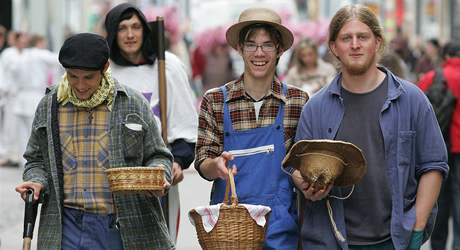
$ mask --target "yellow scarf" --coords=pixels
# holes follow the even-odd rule
[[[64,105],[69,102],[78,107],[87,108],[93,108],[99,105],[105,101],[107,101],[107,106],[109,110],[112,110],[113,101],[115,89],[115,83],[113,78],[112,78],[110,69],[109,67],[103,75],[100,86],[93,94],[90,99],[86,100],[81,100],[76,97],[69,84],[67,77],[67,73],[64,74],[60,83],[59,84],[57,92],[57,98],[58,102]]]

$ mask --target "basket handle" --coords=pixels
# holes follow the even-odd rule
[[[238,199],[237,197],[235,185],[233,173],[232,173],[231,169],[228,169],[228,178],[226,182],[226,187],[224,199],[223,203],[226,204],[230,203],[229,202],[228,197],[230,189],[231,189],[231,205],[233,206],[237,206],[238,204]]]

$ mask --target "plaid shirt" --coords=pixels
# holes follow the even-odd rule
[[[108,167],[109,155],[109,120],[110,114],[106,104],[100,105],[95,108],[90,110],[82,108],[78,108],[68,102],[65,106],[59,106],[59,127],[62,156],[62,160],[64,172],[64,206],[100,214],[113,214],[113,202],[107,177],[103,170]]]
[[[280,102],[285,102],[285,112],[283,121],[285,134],[285,142],[286,150],[289,149],[295,136],[296,128],[303,106],[308,99],[308,94],[299,89],[288,85],[287,94],[283,97],[281,84],[276,78],[273,83],[269,93],[263,98],[264,102],[260,110],[258,119],[256,119],[254,104],[254,100],[246,93],[242,79],[241,77],[239,80],[230,82],[225,85],[228,93],[227,100],[232,121],[233,128],[236,130],[245,130],[267,126],[274,123],[278,110]],[[199,167],[206,158],[214,158],[219,156],[223,151],[223,94],[219,87],[208,91],[204,96],[201,105],[199,118],[198,137],[196,148],[195,168],[199,171]]]

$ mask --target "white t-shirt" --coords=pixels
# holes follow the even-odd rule
[[[189,83],[184,64],[172,53],[166,52],[165,55],[166,80],[167,84],[167,116],[168,142],[170,143],[178,139],[183,139],[188,142],[195,143],[197,135],[198,117],[196,107],[196,99]],[[121,66],[111,63],[112,75],[116,79],[122,84],[124,84],[142,93],[149,101],[153,112],[158,118],[159,112],[158,79],[158,60],[152,65],[130,66]]]

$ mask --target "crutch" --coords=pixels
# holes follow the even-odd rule
[[[25,205],[24,219],[23,240],[23,250],[30,250],[31,246],[31,242],[32,240],[35,222],[37,214],[38,202],[34,202],[34,190],[29,188],[26,192]]]

